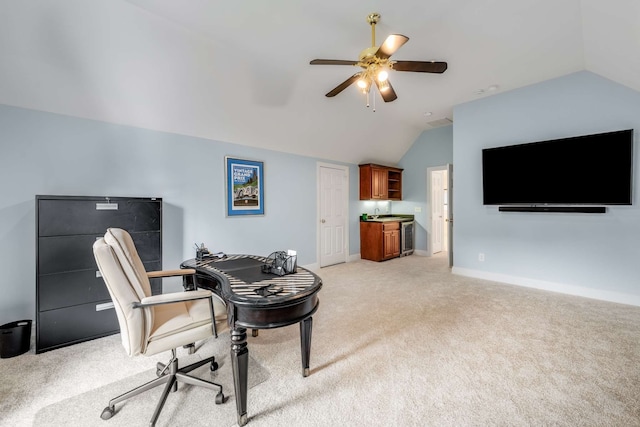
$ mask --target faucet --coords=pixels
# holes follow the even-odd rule
[[[379,214],[379,209],[377,206],[374,210],[374,218],[378,218]]]

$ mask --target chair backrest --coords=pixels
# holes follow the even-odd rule
[[[147,340],[153,321],[153,310],[133,308],[133,304],[140,301],[143,297],[151,296],[151,287],[143,265],[139,257],[132,239],[128,232],[121,229],[109,228],[104,237],[96,241],[93,246],[94,255],[99,269],[113,301],[120,328],[122,343],[129,355],[134,356],[145,352]]]

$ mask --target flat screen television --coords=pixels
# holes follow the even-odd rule
[[[482,156],[483,205],[632,205],[633,153],[633,129],[597,134],[483,149]]]

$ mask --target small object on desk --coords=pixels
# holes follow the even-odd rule
[[[266,262],[261,268],[263,273],[268,273],[275,274],[279,276],[283,276],[287,274],[292,274],[297,272],[297,258],[296,251],[289,250],[285,253],[284,251],[277,251],[272,253],[266,258]]]
[[[204,242],[199,245],[195,244],[196,248],[196,258],[197,260],[201,260],[205,258],[206,257],[210,256],[210,252],[209,252],[208,248],[205,247]]]
[[[255,293],[264,297],[264,296],[273,295],[277,294],[283,291],[283,287],[272,284],[269,284],[271,285],[264,286],[256,289]]]
[[[287,273],[296,273],[297,271],[297,251],[289,249],[287,252],[288,257],[287,259],[287,263],[285,266],[286,271],[287,269]]]

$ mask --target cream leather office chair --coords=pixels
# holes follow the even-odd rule
[[[165,383],[164,391],[149,424],[154,426],[170,391],[177,391],[177,381],[200,386],[219,391],[214,400],[217,405],[225,400],[221,385],[185,374],[209,362],[212,371],[219,368],[213,356],[179,369],[175,349],[217,335],[217,329],[226,326],[226,309],[223,301],[206,289],[151,296],[149,277],[162,277],[195,274],[195,270],[176,270],[147,273],[138,255],[131,236],[123,229],[109,228],[103,238],[96,241],[93,246],[94,255],[99,269],[113,301],[120,327],[122,343],[129,356],[150,355],[171,350],[171,359],[167,364],[157,363],[157,378],[111,400],[100,416],[106,420],[115,415],[115,404]]]

